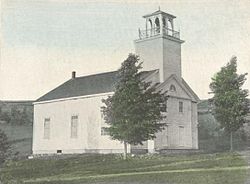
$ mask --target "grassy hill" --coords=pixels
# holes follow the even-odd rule
[[[31,155],[32,135],[32,125],[16,125],[4,124],[0,124],[0,129],[2,129],[4,131],[8,138],[11,144],[11,148],[14,154],[18,153],[19,156]]]
[[[28,118],[29,122],[24,122],[23,124],[7,123],[3,121],[0,121],[0,129],[1,129],[5,132],[7,136],[9,141],[10,141],[13,153],[19,153],[19,156],[29,155],[31,154],[32,136],[32,123],[29,123],[33,121],[33,107],[32,102],[34,101],[0,101],[0,108],[2,113],[6,113],[10,114],[13,108],[17,110],[23,112],[24,108],[27,113]]]
[[[98,155],[98,154],[70,156],[63,156],[40,158],[29,160],[14,161],[7,163],[5,167],[1,172],[0,176],[9,182],[21,184],[21,183],[40,184],[81,184],[85,183],[106,184],[123,184],[127,183],[138,184],[161,184],[165,183],[184,184],[219,184],[223,183],[230,184],[243,184],[247,176],[247,170],[246,163],[239,154],[231,153],[221,153],[219,154],[205,154],[183,155],[144,155],[131,157],[127,160],[123,160],[121,155]]]

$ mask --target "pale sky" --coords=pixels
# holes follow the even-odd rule
[[[244,0],[164,0],[160,1],[150,0],[133,1],[129,0],[118,1],[82,0],[1,0],[1,17],[0,34],[1,38],[0,77],[0,100],[34,100],[71,78],[71,73],[74,69],[78,76],[104,72],[118,69],[122,61],[126,59],[129,53],[134,52],[133,40],[138,39],[138,27],[145,29],[145,21],[142,16],[156,11],[160,5],[161,10],[176,16],[175,23],[175,29],[181,31],[181,39],[186,40],[182,47],[182,76],[201,99],[212,97],[208,94],[211,78],[220,68],[228,62],[232,55],[236,55],[238,59],[238,73],[250,72],[250,0]],[[250,78],[249,76],[244,88],[250,89]]]

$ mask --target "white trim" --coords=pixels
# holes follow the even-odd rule
[[[143,41],[147,41],[160,38],[165,39],[166,39],[177,42],[182,44],[183,43],[186,41],[170,36],[168,35],[158,34],[160,35],[155,35],[150,37],[138,39],[134,40],[134,43],[138,43]]]
[[[169,98],[173,98],[181,100],[192,101],[191,97],[189,100],[189,98],[181,97],[173,95],[168,95]]]
[[[85,98],[89,98],[101,96],[112,95],[115,93],[113,92],[106,92],[108,93],[103,93],[95,94],[80,96],[74,97],[62,98],[50,100],[37,102],[34,102],[33,105],[40,104],[49,103],[61,101],[73,100]]]
[[[72,114],[70,117],[70,139],[78,139],[79,135],[79,130],[82,128],[79,128],[79,115],[77,114]],[[77,117],[76,135],[74,136],[73,137],[72,130],[72,117]]]
[[[190,100],[194,101],[195,99],[195,98],[189,91],[184,84],[183,85],[181,81],[179,81],[179,79],[175,76],[177,75],[173,74],[163,82],[159,84],[158,88],[162,89],[165,85],[169,83],[170,80],[171,82],[171,79],[174,79],[182,90],[190,97]]]

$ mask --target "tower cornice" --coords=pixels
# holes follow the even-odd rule
[[[161,34],[149,37],[141,38],[134,40],[135,43],[144,41],[148,41],[156,39],[162,38],[174,41],[182,44],[182,43],[186,42],[185,41],[171,36],[162,34],[160,35]]]

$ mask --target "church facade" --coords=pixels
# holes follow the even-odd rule
[[[33,154],[78,153],[123,153],[123,143],[110,138],[107,131],[107,124],[105,124],[101,113],[102,99],[106,98],[114,93],[114,84],[116,80],[117,71],[116,71],[80,77],[76,77],[75,72],[72,72],[72,78],[48,93],[38,99],[34,104],[33,144],[32,147]],[[198,149],[197,107],[198,97],[188,85],[182,77],[181,66],[181,45],[184,41],[180,39],[180,33],[174,30],[174,22],[175,16],[159,10],[144,16],[146,23],[146,30],[139,30],[139,39],[134,41],[136,53],[143,62],[143,71],[141,74],[141,80],[148,81],[158,84],[157,89],[167,91],[168,97],[165,121],[167,125],[163,131],[157,133],[155,139],[147,141],[141,146],[137,146],[129,145],[129,151],[138,149],[142,149],[151,152],[168,149]]]

